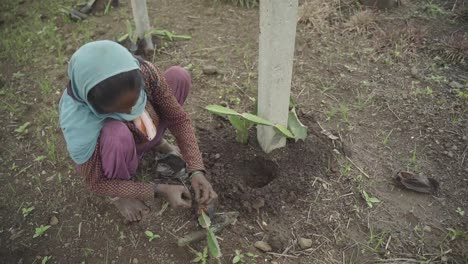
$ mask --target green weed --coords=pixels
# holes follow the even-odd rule
[[[432,17],[437,17],[444,16],[448,15],[448,12],[444,11],[441,7],[431,1],[428,1],[426,5],[424,7],[424,12],[428,15]]]
[[[45,264],[51,259],[53,258],[50,256],[44,256],[42,259],[41,264]]]
[[[459,215],[463,217],[465,215],[465,211],[461,208],[459,206],[456,210],[456,211]]]
[[[202,252],[200,252],[193,250],[193,251],[196,256],[196,258],[191,261],[194,263],[198,263],[205,264],[207,263],[208,253],[208,249],[209,248],[205,247]]]
[[[382,201],[377,198],[373,197],[372,197],[365,191],[363,189],[362,194],[362,196],[366,202],[369,208],[372,208],[374,203],[379,203]]]
[[[391,134],[392,134],[393,130],[393,128],[384,138],[382,143],[383,143],[384,146],[387,146],[389,142]]]
[[[235,254],[232,260],[232,264],[243,263],[245,262],[247,258],[249,259],[248,263],[251,263],[255,264],[256,262],[256,258],[259,256],[250,252],[249,252],[245,254],[240,250],[235,250]]]
[[[24,218],[25,218],[36,208],[33,206],[28,207],[22,208],[22,213]]]
[[[145,234],[148,238],[149,243],[150,242],[155,239],[159,238],[161,237],[157,234],[154,234],[152,231],[148,230],[147,231],[146,229]]]
[[[388,236],[387,232],[374,233],[374,228],[372,227],[370,227],[370,231],[369,238],[367,246],[375,253],[382,247],[385,241]]]
[[[415,144],[413,151],[411,153],[412,155],[407,167],[408,167],[408,170],[413,170],[417,172],[419,172],[420,166],[419,168],[418,160],[417,147]]]
[[[45,234],[44,233],[52,226],[48,225],[44,226],[45,225],[41,225],[41,226],[36,228],[35,231],[35,235],[34,233],[33,238],[36,238],[41,236]]]

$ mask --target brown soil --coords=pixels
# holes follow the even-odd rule
[[[287,147],[267,155],[260,150],[252,128],[249,145],[238,144],[228,122],[201,109],[208,104],[227,105],[240,111],[252,110],[253,105],[249,98],[256,95],[257,71],[258,11],[209,1],[147,1],[155,27],[193,36],[191,41],[159,42],[160,50],[147,58],[163,69],[173,65],[191,66],[194,88],[185,108],[192,116],[209,176],[220,197],[217,212],[240,211],[238,222],[220,233],[220,243],[223,253],[222,263],[230,263],[236,249],[257,254],[256,263],[438,263],[466,263],[468,234],[468,101],[460,96],[460,92],[468,93],[466,54],[466,34],[468,27],[463,15],[464,1],[433,1],[430,7],[426,1],[402,1],[402,5],[386,12],[360,12],[351,1],[307,2],[316,11],[306,24],[298,24],[292,94],[300,109],[299,117],[309,128],[309,135],[304,142],[288,142]],[[165,209],[161,200],[153,201],[151,214],[140,223],[127,226],[108,200],[96,196],[86,190],[68,157],[58,124],[57,103],[66,81],[66,61],[77,48],[88,41],[100,39],[117,39],[126,32],[126,21],[131,19],[130,2],[122,1],[105,16],[98,13],[84,22],[72,23],[61,14],[57,3],[37,1],[5,1],[0,3],[0,61],[0,258],[2,263],[39,263],[47,256],[51,256],[49,263],[188,263],[195,257],[190,249],[177,247],[176,238],[198,228],[189,211]],[[419,194],[395,186],[394,177],[400,169],[423,174],[440,182],[440,190],[436,195]],[[140,168],[142,181],[154,174],[153,157],[149,156]],[[259,240],[268,241],[276,254],[264,254],[252,245]],[[59,220],[42,236],[34,239],[35,228],[49,224],[53,215]],[[301,237],[313,239],[309,250],[301,250],[296,241]],[[216,65],[219,75],[203,75],[202,68],[207,65]],[[363,191],[381,201],[370,207],[363,198]],[[148,229],[162,237],[149,242],[144,233]],[[26,133],[14,132],[25,122],[32,123]],[[327,130],[339,139],[331,141],[322,131]],[[192,245],[199,252],[207,245],[203,242]],[[22,209],[35,208],[28,216],[23,216]],[[73,1],[64,1],[63,6],[71,6]],[[457,230],[457,237],[448,230]],[[246,257],[246,263],[255,263]]]

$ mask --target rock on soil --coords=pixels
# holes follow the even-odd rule
[[[213,75],[218,73],[218,70],[216,66],[210,65],[206,65],[205,67],[204,65],[202,70],[204,74],[209,75]]]
[[[49,221],[49,224],[53,226],[58,224],[59,222],[58,218],[56,216],[52,216]]]
[[[272,251],[272,247],[266,242],[262,241],[258,241],[254,243],[254,246],[258,249],[264,252],[268,252]]]
[[[303,238],[302,237],[298,239],[298,243],[301,249],[307,249],[311,247],[312,247],[312,245],[313,241],[311,239]]]
[[[451,88],[458,89],[463,89],[464,87],[463,85],[455,81],[453,81],[449,83],[449,85]]]

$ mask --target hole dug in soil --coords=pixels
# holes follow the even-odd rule
[[[254,160],[245,162],[243,167],[240,173],[242,175],[246,185],[252,188],[261,188],[267,185],[275,179],[277,175],[278,166],[273,162],[257,156]]]

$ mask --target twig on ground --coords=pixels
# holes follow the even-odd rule
[[[404,261],[411,263],[421,263],[421,261],[415,259],[403,258],[394,258],[392,259],[378,259],[377,262],[384,263],[396,263]]]
[[[272,252],[267,252],[267,254],[279,257],[294,258],[299,258],[298,256],[283,254]]]
[[[179,231],[189,223],[192,222],[190,220],[186,222],[181,226],[175,230],[174,229],[174,233],[177,233]]]
[[[391,109],[388,103],[388,101],[386,104],[388,108],[398,120],[401,120],[399,116]]]
[[[362,169],[358,166],[348,157],[345,158],[354,166],[369,179],[371,178],[367,173],[362,170],[364,169]]]

